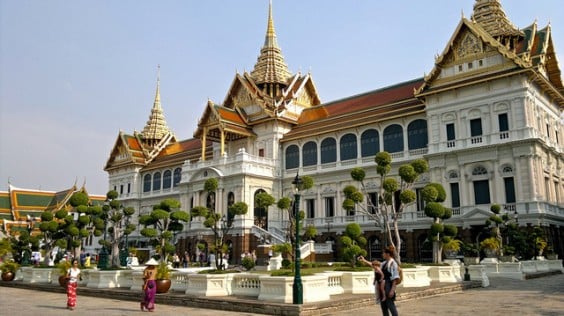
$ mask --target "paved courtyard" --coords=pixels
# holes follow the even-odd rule
[[[504,278],[490,278],[491,287],[472,289],[462,292],[447,294],[408,301],[398,302],[398,311],[400,315],[528,315],[564,315],[564,273],[540,278],[525,280],[516,280]],[[354,311],[355,314],[364,315],[382,315],[377,306],[373,305]],[[351,311],[326,314],[327,315],[344,315],[351,314]]]
[[[401,315],[533,315],[564,315],[564,274],[560,274],[529,280],[516,280],[501,278],[490,278],[490,288],[480,288],[468,290],[461,293],[453,293],[407,301],[398,302],[398,310]],[[136,315],[147,314],[140,311],[138,303],[134,302],[114,299],[107,299],[84,296],[79,296],[77,309],[73,312],[66,309],[66,295],[62,293],[55,293],[17,288],[4,287],[0,286],[0,315],[40,315],[44,316],[65,314],[113,316],[118,315]],[[196,316],[217,315],[260,315],[251,313],[233,312],[227,312],[215,310],[158,304],[156,311],[162,315],[192,315]],[[333,316],[355,314],[370,315],[380,315],[379,309],[372,303],[358,309],[324,314]]]

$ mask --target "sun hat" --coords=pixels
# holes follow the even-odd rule
[[[150,260],[145,263],[145,265],[151,265],[155,266],[159,264],[154,258],[151,258]]]

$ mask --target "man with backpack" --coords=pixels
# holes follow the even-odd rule
[[[397,316],[398,314],[395,304],[396,292],[396,288],[400,281],[399,267],[397,263],[394,259],[395,252],[395,248],[392,246],[384,249],[383,254],[384,261],[381,266],[382,271],[384,274],[384,291],[387,299],[381,302],[380,305],[384,316],[392,315],[393,316]]]

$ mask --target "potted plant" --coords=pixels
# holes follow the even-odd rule
[[[169,290],[171,286],[170,273],[170,268],[168,267],[168,263],[165,261],[161,261],[157,267],[156,279],[157,293],[167,293]]]
[[[502,246],[503,254],[504,255],[500,257],[500,260],[503,262],[516,262],[515,253],[515,247],[507,245],[503,245],[505,246]]]
[[[452,238],[447,238],[445,235],[443,245],[443,253],[444,251],[446,257],[449,258],[456,258],[456,256],[459,252],[460,251],[462,242],[460,240]]]
[[[482,249],[483,249],[486,256],[490,258],[497,257],[498,252],[500,248],[500,244],[498,239],[495,237],[490,237],[485,239],[480,243],[481,250]]]
[[[464,257],[464,261],[465,265],[478,264],[479,262],[479,250],[477,245],[473,243],[469,242],[471,243],[462,243],[462,245],[461,245]]]
[[[545,239],[544,238],[539,236],[535,240],[535,245],[537,250],[538,256],[538,257],[542,257],[544,249],[547,247],[547,243]]]
[[[56,266],[57,271],[58,269],[59,275],[58,282],[61,287],[66,288],[68,280],[67,277],[68,270],[71,266],[71,262],[67,260],[62,260],[64,261],[60,261]]]
[[[21,266],[17,263],[13,261],[3,263],[0,267],[1,272],[2,270],[1,277],[3,281],[11,281],[15,278],[16,272],[19,268]]]

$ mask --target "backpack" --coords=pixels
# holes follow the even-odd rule
[[[393,260],[394,262],[397,266],[398,273],[399,277],[396,282],[397,282],[396,285],[398,285],[402,283],[403,279],[403,271],[399,264],[394,260]],[[387,270],[387,267],[386,268]]]

